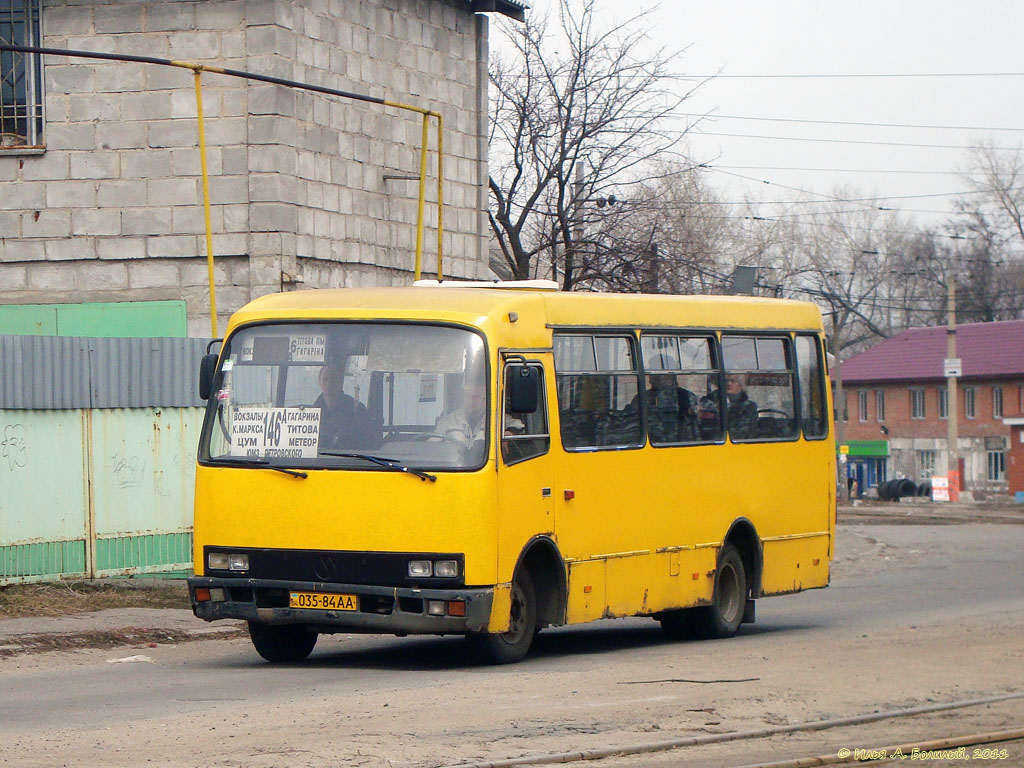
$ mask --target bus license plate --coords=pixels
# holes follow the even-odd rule
[[[358,610],[358,600],[356,595],[349,594],[329,593],[291,592],[289,604],[291,608],[326,610],[353,611]]]

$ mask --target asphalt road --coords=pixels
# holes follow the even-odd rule
[[[1024,689],[1024,525],[866,526],[842,526],[832,588],[758,602],[758,621],[729,641],[673,643],[663,640],[655,621],[634,619],[546,631],[538,637],[534,653],[522,664],[493,668],[474,665],[459,638],[323,637],[307,664],[273,667],[261,662],[245,639],[221,639],[147,649],[99,650],[20,656],[0,661],[0,762],[19,765],[430,766],[603,747],[626,747],[685,736],[752,729]],[[904,724],[880,730],[792,739],[697,754],[680,749],[657,758],[625,758],[586,765],[741,765],[763,755],[820,754],[846,740],[901,735]],[[929,720],[923,735],[1024,722],[1021,702]],[[146,659],[111,662],[135,655]]]

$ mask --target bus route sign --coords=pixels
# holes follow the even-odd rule
[[[232,456],[256,457],[313,458],[317,457],[320,419],[320,408],[256,407],[239,407],[232,414],[230,433]]]

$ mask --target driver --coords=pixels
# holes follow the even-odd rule
[[[341,450],[357,448],[364,449],[379,447],[383,434],[375,426],[368,410],[364,404],[343,391],[347,358],[341,358],[330,362],[320,369],[319,382],[322,392],[312,406],[320,409],[319,450]]]
[[[442,416],[435,426],[435,432],[469,450],[473,449],[479,440],[482,445],[486,435],[486,392],[482,383],[473,383],[466,386],[463,401],[460,407]]]

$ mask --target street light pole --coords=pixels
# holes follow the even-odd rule
[[[956,331],[956,309],[955,276],[950,275],[947,281],[948,303],[947,350],[947,405],[947,438],[948,460],[947,478],[952,473],[957,473],[958,483],[955,489],[951,486],[951,492],[967,488],[964,479],[959,474],[958,431],[958,406],[957,373],[952,362],[957,358]]]

